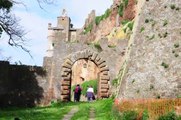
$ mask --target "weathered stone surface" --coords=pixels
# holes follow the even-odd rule
[[[175,49],[174,45],[181,44],[181,36],[179,32],[181,28],[181,16],[179,11],[177,11],[175,6],[181,6],[181,0],[168,0],[164,1],[156,0],[151,1],[138,1],[138,5],[140,8],[138,12],[139,14],[137,18],[134,23],[135,27],[133,31],[133,36],[131,37],[129,49],[128,65],[127,64],[128,69],[123,80],[121,84],[120,89],[119,98],[154,98],[158,97],[165,98],[176,98],[179,90],[176,86],[177,86],[177,79],[181,74],[181,62],[180,55],[181,53],[176,50],[181,48],[179,47]],[[172,7],[169,5],[173,5]],[[179,53],[179,57],[177,56]]]
[[[66,72],[70,72],[72,70],[69,68],[63,68],[63,70],[61,71]]]
[[[65,63],[61,66],[68,69],[71,69],[72,66],[69,64]]]
[[[100,89],[100,93],[107,93],[108,91],[108,89]]]
[[[109,80],[111,78],[107,75],[102,75],[104,76],[100,76],[100,79],[103,80]]]
[[[63,86],[62,85],[61,90],[69,90],[71,88],[68,86]]]
[[[104,98],[110,97],[109,96],[109,94],[107,93],[100,93],[100,96]]]
[[[69,95],[61,95],[61,99],[64,100],[69,99]]]
[[[95,63],[98,65],[99,65],[105,62],[106,61],[101,58],[98,62]]]
[[[63,90],[61,93],[61,95],[69,95],[69,90]]]
[[[106,62],[104,62],[102,63],[97,67],[101,68],[106,67]]]
[[[101,89],[108,89],[109,87],[109,85],[107,84],[101,84]]]
[[[93,53],[92,57],[91,58],[92,61],[96,61],[95,60],[98,54],[97,53]]]
[[[109,72],[108,71],[105,71],[101,72],[101,75],[109,75]]]
[[[108,80],[101,80],[101,84],[108,84]]]
[[[70,74],[66,74],[66,76],[62,76],[63,80],[67,80],[66,81],[71,79],[70,76],[71,78]]]
[[[62,86],[69,86],[70,85],[70,81],[62,81],[61,85],[62,83]]]
[[[67,77],[69,73],[69,72],[62,71],[61,76],[63,77]]]
[[[100,68],[100,72],[106,71],[110,71],[109,70],[107,66],[106,67]]]

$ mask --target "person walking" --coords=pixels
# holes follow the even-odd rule
[[[74,102],[79,102],[80,100],[81,93],[82,89],[79,84],[77,84],[74,90]]]
[[[87,101],[89,101],[89,102],[95,99],[94,92],[94,90],[92,86],[88,86],[90,87],[87,89],[86,97],[87,95]]]

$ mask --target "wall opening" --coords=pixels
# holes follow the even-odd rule
[[[86,97],[85,96],[88,86],[92,85],[94,87],[94,91],[95,95],[97,95],[98,85],[99,85],[98,83],[99,79],[98,75],[100,71],[96,64],[92,61],[87,59],[81,59],[77,61],[73,64],[72,68],[71,81],[71,101],[74,101],[74,95],[73,90],[78,83],[81,86],[82,90],[82,92],[80,100],[82,101],[86,101]]]
[[[62,70],[61,77],[62,75],[61,84],[61,100],[64,101],[70,101],[71,99],[71,86],[88,81],[86,80],[97,78],[97,92],[97,98],[105,98],[109,97],[109,78],[110,80],[109,73],[109,69],[107,65],[105,60],[98,55],[97,53],[89,51],[90,50],[87,50],[79,52],[71,56],[69,55],[65,60],[62,66]],[[88,72],[91,71],[93,72]]]

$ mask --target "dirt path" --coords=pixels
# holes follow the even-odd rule
[[[94,108],[90,108],[89,120],[95,120],[95,109]]]
[[[77,112],[78,112],[78,108],[76,107],[72,108],[65,116],[64,114],[64,118],[61,120],[71,120],[72,116]]]

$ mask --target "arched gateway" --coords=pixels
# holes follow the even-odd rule
[[[71,80],[72,66],[73,66],[75,62],[81,59],[87,59],[95,63],[97,67],[98,67],[100,71],[98,81],[98,98],[105,98],[109,97],[109,78],[110,80],[109,74],[109,70],[107,64],[106,66],[106,61],[98,55],[98,53],[90,51],[91,50],[86,50],[78,52],[73,55],[68,56],[65,60],[62,66],[62,72],[61,77],[62,75],[61,86],[61,100],[64,101],[70,101],[70,94]]]

